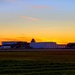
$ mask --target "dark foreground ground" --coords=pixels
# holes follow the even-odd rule
[[[59,50],[55,50],[51,51],[53,50],[41,51],[43,50],[39,51],[36,51],[36,48],[35,51],[15,51],[17,52],[13,51],[15,52],[10,51],[8,52],[9,51],[4,52],[0,52],[0,75],[75,75],[75,52],[73,48],[73,50],[69,50],[68,52],[68,50],[64,50],[64,51],[60,49],[60,52]]]

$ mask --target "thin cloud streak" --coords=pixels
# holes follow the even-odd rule
[[[54,9],[54,7],[46,6],[32,6],[32,8],[37,9]]]
[[[38,21],[40,19],[36,18],[35,18],[27,16],[21,16],[21,18],[22,18],[34,21]]]
[[[14,41],[18,39],[12,38],[6,38],[2,37],[1,39],[0,37],[0,42],[1,40],[4,41],[12,41],[10,40]]]

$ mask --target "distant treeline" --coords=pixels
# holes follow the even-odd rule
[[[70,48],[75,49],[75,43],[68,43],[67,46],[67,48]]]

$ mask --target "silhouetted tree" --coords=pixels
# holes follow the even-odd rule
[[[31,41],[32,44],[32,42],[35,43],[36,42],[33,38]]]
[[[69,48],[72,49],[70,48],[74,49],[75,47],[75,43],[68,43],[67,46],[67,48]]]

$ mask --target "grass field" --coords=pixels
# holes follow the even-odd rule
[[[31,51],[21,52],[0,52],[0,75],[75,75],[75,52],[74,50],[72,51],[39,51],[35,52],[37,51],[33,51],[29,52]]]

